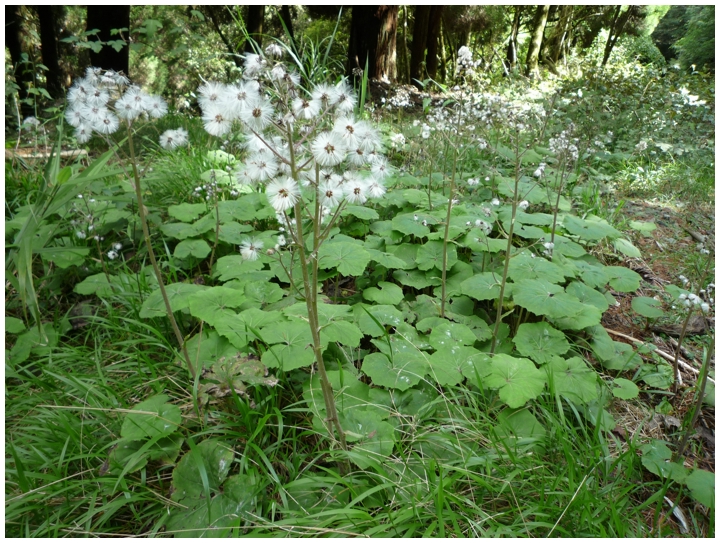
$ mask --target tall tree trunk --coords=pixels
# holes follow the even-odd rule
[[[206,18],[209,18],[220,38],[237,67],[242,68],[243,64],[242,58],[234,48],[221,29],[220,24],[221,17],[217,11],[219,9],[226,9],[226,6],[205,5]]]
[[[402,78],[403,82],[408,83],[410,82],[410,50],[408,46],[408,40],[407,38],[409,30],[408,18],[408,10],[409,6],[405,5],[403,7],[403,67]]]
[[[51,96],[55,99],[63,97],[62,74],[59,63],[57,31],[58,23],[63,20],[64,12],[64,6],[57,6],[41,5],[36,7],[39,20],[40,28],[41,50],[43,63],[48,69],[46,73],[46,89]]]
[[[265,11],[265,5],[248,5],[248,11],[247,30],[250,36],[257,44],[259,48],[262,43],[262,36]],[[244,49],[246,53],[253,53],[254,50],[250,40],[247,40]]]
[[[31,104],[26,103],[28,96],[28,90],[32,85],[33,80],[30,68],[22,63],[22,41],[21,36],[23,19],[20,13],[20,5],[5,5],[5,45],[9,49],[14,71],[16,81],[20,89],[19,94],[21,114],[24,118],[35,114]]]
[[[526,60],[526,75],[529,77],[534,77],[539,75],[538,65],[539,55],[541,49],[544,30],[546,25],[549,11],[549,5],[542,5],[537,7],[533,22],[530,43]]]
[[[630,5],[626,11],[620,14],[621,6],[617,6],[613,18],[612,24],[608,36],[604,51],[603,59],[601,65],[603,68],[607,63],[612,51],[623,31],[626,24],[630,17],[639,8],[636,6]]]
[[[130,23],[130,6],[110,5],[87,5],[87,20],[86,27],[88,31],[97,29],[101,32],[93,36],[88,37],[89,41],[100,41],[104,42],[122,39],[120,34],[111,34],[112,29],[129,29]],[[110,45],[103,45],[98,54],[90,49],[90,61],[93,66],[123,72],[127,75],[129,74],[129,48],[127,43],[118,51]],[[128,30],[122,32],[122,37],[128,39]]]
[[[436,80],[438,64],[438,41],[441,19],[444,6],[434,4],[431,8],[429,17],[427,39],[427,53],[426,64],[428,77]]]
[[[376,47],[375,64],[375,70],[370,72],[370,77],[380,80],[394,83],[397,78],[397,27],[399,6],[379,6],[375,16],[379,19],[380,25]]]
[[[518,43],[517,39],[520,26],[521,15],[523,10],[523,6],[517,5],[514,9],[514,14],[506,56],[508,63],[512,69],[516,67],[518,59]]]
[[[423,64],[425,63],[425,53],[427,45],[427,39],[431,7],[428,5],[417,5],[415,8],[415,19],[413,33],[410,66],[410,74],[411,82],[419,88],[422,88],[421,82],[424,78]]]
[[[556,26],[551,40],[549,56],[555,65],[563,55],[563,50],[565,49],[568,42],[569,33],[574,9],[574,5],[563,5],[560,9],[560,13],[558,22]]]

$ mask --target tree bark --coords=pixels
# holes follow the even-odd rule
[[[530,43],[526,60],[526,76],[530,77],[534,77],[539,75],[538,65],[539,55],[541,48],[544,31],[547,21],[549,10],[549,5],[542,5],[537,7],[536,12],[534,17]]]
[[[438,5],[432,5],[430,11],[427,38],[427,51],[426,64],[428,77],[432,79],[436,79],[438,66],[438,40],[439,36],[441,19],[444,6]]]
[[[57,6],[41,5],[36,7],[39,20],[40,28],[41,50],[43,63],[48,69],[46,73],[46,89],[52,98],[57,99],[63,97],[63,84],[62,86],[63,75],[59,65],[58,43],[57,32],[58,22],[62,21],[64,13],[64,6]]]
[[[549,58],[556,64],[563,55],[563,51],[568,41],[567,40],[572,19],[574,7],[573,5],[563,5],[560,9],[559,19],[552,36],[550,46]]]
[[[376,48],[375,61],[375,70],[370,72],[370,77],[383,81],[394,83],[397,78],[397,29],[399,6],[379,6],[375,16],[379,19],[380,25]]]
[[[620,14],[620,10],[622,6],[617,6],[613,18],[612,24],[608,36],[604,51],[603,59],[601,65],[603,68],[607,63],[612,51],[623,31],[626,24],[630,17],[638,7],[630,5],[626,11]]]
[[[25,102],[28,97],[28,90],[31,86],[33,81],[29,66],[23,65],[22,58],[22,41],[21,36],[23,19],[20,13],[20,5],[5,5],[5,45],[9,49],[14,71],[15,78],[19,88],[19,95],[21,114],[24,118],[35,114],[32,105]]]
[[[109,5],[88,5],[86,29],[91,30],[97,29],[101,32],[89,37],[89,41],[98,41],[105,42],[129,37],[126,29],[123,33],[123,37],[119,34],[112,34],[111,30],[124,28],[129,29],[130,23],[130,6]],[[103,45],[98,54],[90,49],[90,58],[92,66],[107,69],[111,69],[129,75],[129,48],[127,42],[118,52],[110,45]]]
[[[423,88],[421,84],[425,71],[422,66],[425,62],[425,53],[427,45],[427,39],[431,8],[429,5],[417,5],[415,8],[415,18],[411,50],[410,69],[410,74],[411,82],[419,88]]]
[[[209,5],[204,7],[207,11],[207,16],[211,21],[215,29],[225,46],[237,67],[242,68],[243,64],[241,57],[221,30],[219,18],[216,8],[219,6]]]
[[[265,13],[265,5],[249,5],[248,10],[247,31],[251,38],[257,43],[258,47],[261,47],[264,17]],[[246,53],[253,53],[254,51],[251,41],[247,39],[244,49]]]
[[[519,5],[515,6],[514,13],[513,22],[511,26],[510,36],[506,54],[506,58],[511,69],[516,67],[518,59],[518,44],[517,39],[519,31],[521,15],[524,7]]]

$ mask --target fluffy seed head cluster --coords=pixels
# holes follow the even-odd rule
[[[148,118],[159,118],[167,114],[167,106],[164,100],[158,96],[151,96],[136,86],[131,86],[127,77],[120,73],[98,68],[88,68],[84,77],[75,80],[68,93],[68,107],[65,113],[67,122],[75,128],[75,135],[79,143],[86,143],[94,132],[104,135],[112,134],[118,129],[121,119],[129,124],[141,116]]]
[[[574,127],[571,126],[569,129],[562,132],[555,138],[551,138],[549,141],[549,149],[560,159],[565,159],[571,162],[577,161],[579,153],[576,143],[577,143],[577,138],[572,138],[570,134],[571,134]]]

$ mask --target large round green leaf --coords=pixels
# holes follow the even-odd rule
[[[363,248],[354,243],[346,242],[329,242],[322,245],[319,254],[319,266],[323,269],[337,268],[340,273],[346,276],[358,276],[362,275],[367,265],[372,258],[368,252]]]
[[[135,440],[168,436],[181,424],[181,412],[177,406],[167,403],[169,396],[161,394],[137,404],[126,416],[121,429],[121,436],[126,439]]]
[[[564,281],[566,275],[563,269],[559,266],[549,261],[542,257],[534,257],[527,251],[524,252],[511,258],[508,268],[508,277],[516,282],[525,279],[544,279],[552,283],[560,283]]]
[[[634,292],[640,287],[641,276],[635,272],[625,267],[619,266],[607,266],[605,270],[609,278],[609,283],[612,288],[619,292]]]
[[[512,340],[515,344],[518,351],[521,354],[530,358],[540,364],[548,363],[555,356],[561,355],[565,353],[570,349],[570,345],[565,336],[565,334],[557,330],[544,321],[539,323],[523,323],[518,329],[516,336]]]
[[[435,268],[442,271],[443,263],[443,243],[440,241],[429,241],[418,248],[417,259],[417,267],[421,270],[428,270]],[[447,269],[453,266],[457,260],[457,252],[454,244],[450,243],[447,247]]]
[[[517,358],[503,354],[496,354],[492,359],[490,374],[484,380],[484,384],[489,387],[499,389],[499,398],[512,408],[520,407],[528,401],[537,397],[542,391],[546,382],[545,375],[535,365],[532,361],[524,358]]]
[[[469,367],[477,358],[480,352],[471,347],[461,346],[457,345],[455,346],[444,346],[431,355],[428,360],[430,367],[429,376],[436,382],[441,385],[454,385],[459,383],[464,379],[463,370]]]
[[[468,296],[477,300],[489,300],[499,298],[502,277],[500,275],[487,272],[477,274],[470,278],[463,281],[460,286],[463,293]],[[508,294],[510,284],[506,284],[505,294]]]
[[[378,282],[378,287],[372,287],[366,288],[363,292],[363,297],[368,300],[378,304],[391,305],[399,304],[404,298],[402,289],[393,283],[382,281]]]
[[[563,220],[563,226],[570,234],[577,235],[582,239],[588,241],[597,241],[607,237],[613,239],[620,236],[620,232],[608,224],[604,221],[597,221],[585,220],[572,215],[566,215]]]
[[[566,360],[555,356],[546,367],[551,374],[553,385],[555,392],[577,403],[585,404],[598,398],[597,373],[590,368],[580,357],[573,357]]]
[[[362,365],[362,371],[371,378],[375,385],[401,390],[405,390],[418,383],[428,371],[428,363],[421,354],[405,353],[401,352],[394,355],[392,361],[383,353],[374,353],[366,356]]]
[[[514,284],[512,292],[514,301],[517,305],[526,309],[537,315],[546,315],[553,318],[559,318],[577,315],[585,310],[586,306],[580,303],[576,298],[565,293],[563,288],[542,279],[524,279]]]
[[[460,345],[473,345],[477,338],[471,329],[462,324],[445,321],[432,329],[429,341],[433,348],[438,349]]]
[[[608,310],[608,302],[604,295],[580,281],[572,281],[565,289],[567,293],[578,298],[579,301],[584,304],[589,304],[597,308],[601,312]]]
[[[193,316],[215,326],[217,322],[225,317],[234,315],[236,312],[231,309],[239,307],[246,301],[246,297],[243,292],[223,286],[215,286],[189,295],[188,300],[188,309]]]
[[[631,304],[634,311],[647,318],[655,319],[663,316],[664,312],[662,309],[662,302],[650,297],[644,297],[634,297]]]

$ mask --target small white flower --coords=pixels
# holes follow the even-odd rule
[[[87,235],[84,231],[76,231],[76,237],[78,237],[80,239],[86,239]]]
[[[363,181],[356,179],[350,181],[345,183],[343,187],[345,192],[347,201],[352,204],[356,204],[363,205],[367,200],[367,187]]]
[[[210,134],[214,136],[222,136],[226,134],[230,131],[232,124],[232,120],[225,115],[218,107],[209,107],[204,109],[202,118],[205,130]]]
[[[470,178],[467,180],[467,184],[470,186],[475,186],[479,184],[479,179],[475,178]]]
[[[324,181],[319,185],[318,190],[320,197],[321,206],[328,208],[333,208],[337,206],[344,197],[343,188],[338,183],[333,180]]]
[[[300,189],[297,183],[292,178],[287,178],[281,181],[275,180],[267,185],[265,193],[276,212],[281,213],[294,206],[300,197]]]
[[[117,251],[111,250],[109,252],[108,250],[107,256],[110,260],[114,260],[118,255]]]
[[[114,133],[118,129],[119,125],[119,121],[118,117],[109,111],[105,110],[99,119],[96,120],[92,125],[94,130],[101,134],[108,135]]]
[[[330,85],[325,84],[321,84],[316,86],[312,93],[312,99],[321,103],[323,108],[326,108],[334,104],[338,99],[338,92],[336,88]]]
[[[299,97],[293,101],[293,112],[298,119],[309,120],[317,116],[320,111],[320,102],[313,100],[309,100]]]
[[[120,243],[117,243],[113,244],[113,249],[116,251],[120,251],[122,248],[122,244]]]
[[[250,240],[245,241],[240,245],[240,249],[241,255],[244,260],[254,261],[258,259],[259,255],[259,251],[263,248],[264,245],[262,241],[253,239],[248,239]]]
[[[386,192],[386,187],[379,181],[374,179],[367,184],[367,190],[369,198],[377,199],[382,197]]]
[[[355,93],[345,80],[344,80],[336,85],[336,94],[337,98],[335,104],[338,111],[348,113],[353,111],[356,105],[357,97]]]
[[[286,239],[284,235],[281,234],[277,236],[277,245],[280,246],[285,246],[287,243]]]
[[[529,206],[529,202],[525,200],[522,200],[518,205],[519,208],[523,210],[526,210]]]
[[[492,205],[495,206],[499,206],[500,204],[500,202],[498,198],[493,198],[491,202]]]
[[[265,54],[269,57],[279,58],[283,56],[283,49],[277,42],[271,42],[265,49]]]
[[[318,164],[323,167],[330,166],[334,166],[340,164],[345,158],[346,154],[346,150],[341,139],[332,133],[328,132],[322,132],[311,145],[311,150]]]
[[[701,309],[703,313],[708,313],[710,308],[709,304],[705,302],[704,302],[700,304]]]
[[[260,132],[268,126],[272,120],[274,110],[270,101],[263,97],[259,97],[247,103],[247,105],[241,109],[240,116],[241,120],[256,132]]]
[[[159,96],[154,95],[148,97],[145,104],[145,108],[149,115],[154,118],[160,118],[167,114],[168,108],[166,102]]]
[[[250,158],[247,163],[246,173],[248,177],[254,181],[264,182],[272,178],[276,175],[278,168],[277,162],[270,156],[263,156],[266,154],[257,154]]]

